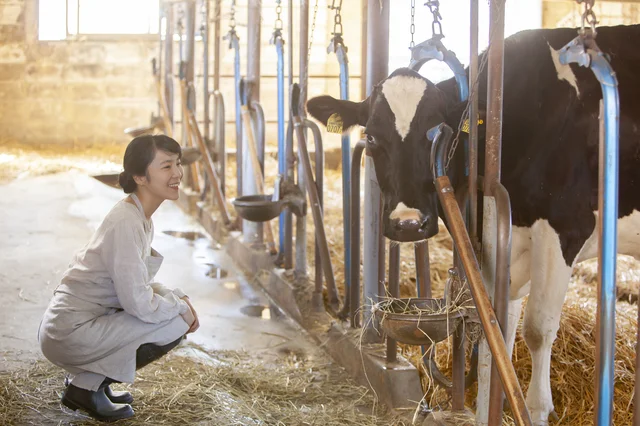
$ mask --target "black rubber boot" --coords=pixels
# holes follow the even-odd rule
[[[97,391],[91,391],[74,386],[73,384],[69,384],[63,394],[61,402],[67,407],[72,410],[82,410],[88,413],[92,417],[98,420],[109,422],[129,418],[133,416],[134,412],[131,406],[127,404],[115,404],[105,395],[105,390],[108,386],[103,384]]]
[[[104,390],[105,394],[110,401],[115,404],[131,404],[133,401],[133,397],[131,393],[126,391],[113,391],[110,387],[111,384],[116,383],[122,383],[107,377],[103,382],[101,386],[104,386]]]
[[[166,345],[160,346],[155,344],[149,343],[143,344],[137,349],[136,354],[136,369],[139,369],[159,359],[163,356],[167,354],[170,350],[176,347],[182,340],[184,337],[183,335],[174,341]]]

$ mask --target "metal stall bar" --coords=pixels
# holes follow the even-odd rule
[[[289,270],[293,268],[293,222],[292,213],[287,209],[284,215],[284,238],[285,242],[284,253],[284,261],[283,265],[284,269]],[[285,158],[286,167],[285,180],[293,185],[294,181],[294,165],[295,159],[293,153],[293,129],[291,121],[291,106],[289,106],[289,120],[287,124],[286,139],[285,145],[286,149]],[[291,99],[291,93],[293,82],[293,0],[288,0],[287,9],[288,35],[289,41],[287,73],[288,77],[289,99]]]
[[[174,20],[173,5],[170,3],[165,3],[166,24],[165,29],[165,44],[164,53],[165,57],[164,62],[164,97],[167,108],[170,128],[173,129],[174,121],[174,108],[173,85],[173,46],[174,24]]]
[[[590,68],[601,85],[604,103],[600,107],[600,151],[599,174],[599,212],[597,224],[599,238],[598,261],[599,259],[598,308],[596,327],[596,405],[595,425],[610,425],[612,421],[614,388],[615,326],[617,230],[618,208],[619,133],[619,103],[618,84],[615,74],[605,55],[596,44],[595,17],[591,8],[593,3],[585,2],[585,10],[582,23],[583,28],[581,34],[560,50],[560,62],[564,64],[573,63]],[[591,31],[584,29],[585,22],[591,24]]]
[[[479,0],[470,0],[470,63],[469,67],[470,97],[469,115],[471,118],[469,121],[469,155],[468,159],[469,171],[468,181],[469,195],[469,232],[472,242],[477,245],[478,243],[478,169],[478,125],[477,121],[478,113],[478,52]]]
[[[389,275],[388,296],[391,298],[399,298],[400,261],[400,245],[392,243],[389,250]],[[386,362],[389,364],[397,361],[397,341],[387,336],[386,343]]]
[[[343,133],[341,143],[342,171],[343,201],[343,227],[345,286],[345,310],[341,312],[341,316],[347,316],[349,307],[346,302],[350,291],[351,271],[351,245],[349,221],[350,217],[350,173],[351,151],[350,136]],[[340,98],[343,100],[349,100],[349,65],[347,53],[348,49],[345,45],[342,36],[342,27],[341,12],[342,0],[333,0],[328,9],[335,10],[333,36],[327,48],[327,53],[335,53],[337,59],[340,66],[339,80],[340,84]],[[336,133],[342,134],[342,125],[338,129],[334,129]]]
[[[261,0],[248,0],[248,20],[247,63],[247,93],[240,93],[244,105],[241,107],[243,119],[245,126],[242,136],[242,152],[246,153],[255,147],[258,159],[262,159],[264,155],[260,146],[249,147],[250,141],[246,134],[250,129],[245,116],[248,112],[251,117],[251,122],[255,123],[255,110],[244,111],[245,106],[252,107],[255,102],[259,102],[260,82],[261,32]],[[257,185],[257,180],[250,177],[256,176],[264,169],[261,160],[259,169],[255,170],[257,166],[252,158],[246,158],[242,158],[242,175],[248,178],[242,181],[242,194],[247,195],[263,193]],[[260,247],[263,242],[263,223],[244,221],[243,226],[243,237],[245,243]],[[254,153],[248,153],[252,157]]]
[[[315,123],[307,119],[303,119],[303,127],[311,131],[314,139],[315,157],[315,183],[318,193],[319,210],[323,213],[324,166],[324,155],[322,137],[320,129]],[[320,261],[322,254],[318,233],[316,231],[315,238],[315,290],[312,301],[313,306],[323,310],[322,281],[323,283],[323,267]],[[339,303],[334,277],[327,277],[327,288],[336,288],[335,298],[330,291],[329,298],[329,303],[333,310],[337,311]]]
[[[350,217],[349,225],[351,229],[350,235],[351,241],[351,285],[349,298],[345,300],[345,305],[349,305],[350,319],[350,324],[352,328],[359,328],[361,323],[360,318],[360,263],[361,256],[360,237],[360,180],[362,155],[366,145],[366,140],[361,140],[355,145],[352,157],[350,184],[351,184]]]
[[[237,197],[243,195],[243,172],[242,168],[243,162],[242,124],[240,87],[241,73],[240,45],[239,38],[235,29],[236,25],[235,14],[236,1],[232,0],[231,5],[229,27],[229,32],[222,38],[229,41],[229,49],[234,49],[234,76],[236,120],[236,166],[237,188]]]
[[[203,0],[202,11],[202,20],[200,28],[203,48],[203,83],[202,88],[204,104],[203,108],[204,120],[204,131],[203,135],[206,143],[211,143],[210,134],[211,116],[210,118],[209,87],[209,67],[210,31],[209,27],[210,11],[210,4],[209,0]],[[211,146],[212,150],[215,147]]]
[[[215,115],[214,118],[214,129],[213,136],[215,152],[217,156],[216,160],[217,160],[220,185],[223,196],[226,196],[226,179],[225,175],[226,171],[226,159],[225,110],[224,99],[221,92],[217,89],[211,94],[213,95]]]
[[[307,90],[308,81],[309,43],[309,0],[300,0],[299,21],[299,87],[300,93],[299,104],[293,105],[294,99],[295,84],[291,85],[290,99],[290,105],[292,125],[292,135],[295,130],[293,127],[293,117],[297,114],[293,111],[300,111],[304,118]],[[307,264],[306,243],[307,239],[306,230],[306,217],[296,217],[296,233],[295,238],[296,242],[295,261],[295,266],[296,276],[302,278],[307,276]],[[306,186],[306,179],[303,164],[299,161],[297,173],[298,185],[303,190]],[[292,155],[291,161],[295,162],[295,156]],[[293,140],[291,140],[291,148],[293,153]]]
[[[384,244],[379,244],[382,237],[381,228],[381,194],[374,167],[373,160],[370,153],[366,153],[365,161],[364,244],[363,258],[364,264],[364,303],[376,302],[379,294],[380,264],[384,264]],[[390,0],[368,0],[367,15],[367,27],[368,41],[366,53],[367,60],[366,77],[367,95],[371,94],[373,87],[388,76]],[[369,305],[363,311],[363,320],[366,328],[363,334],[363,341],[368,342],[376,342],[381,339],[375,329],[374,318]],[[353,305],[353,309],[360,308]]]
[[[282,8],[281,4],[281,0],[276,0],[276,9],[277,17],[274,25],[274,29],[270,44],[275,45],[277,57],[277,113],[278,151],[278,174],[284,177],[287,173],[286,154],[285,121],[286,121],[284,103],[285,103],[284,82],[284,41],[282,37],[282,21],[280,17]],[[280,261],[284,261],[283,257],[286,251],[286,219],[287,213],[285,209],[279,216],[279,250],[281,258]]]
[[[302,165],[305,176],[306,187],[310,202],[315,228],[316,242],[319,247],[319,259],[316,259],[316,263],[321,262],[325,277],[330,307],[336,312],[339,306],[339,301],[328,244],[324,227],[320,197],[318,191],[318,186],[314,183],[313,174],[310,157],[308,152],[304,128],[306,124],[302,117],[298,115],[299,111],[298,107],[300,104],[297,100],[301,93],[298,85],[293,84],[291,105],[293,106],[293,122],[298,142],[298,152],[299,160]],[[316,136],[320,135],[319,128]]]
[[[431,155],[433,172],[436,179],[436,189],[447,219],[454,242],[456,246],[468,280],[473,298],[485,333],[486,338],[509,401],[517,425],[532,425],[531,421],[519,383],[507,351],[502,331],[483,282],[479,265],[465,227],[464,221],[455,196],[454,190],[444,169],[453,132],[450,127],[443,123],[430,132],[433,142]]]

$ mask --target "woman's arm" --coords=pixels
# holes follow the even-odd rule
[[[113,281],[116,293],[123,309],[128,313],[147,323],[158,323],[172,319],[177,316],[185,313],[190,309],[187,303],[182,300],[173,292],[169,292],[164,295],[156,294],[148,281],[148,272],[143,259],[144,243],[144,231],[133,223],[125,221],[120,221],[107,231],[101,254],[102,259]]]

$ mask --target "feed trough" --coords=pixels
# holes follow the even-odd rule
[[[409,298],[405,299],[388,299],[376,304],[375,313],[380,325],[388,337],[402,343],[413,345],[430,345],[442,341],[454,332],[466,314],[465,309],[454,305],[447,306],[445,299]]]

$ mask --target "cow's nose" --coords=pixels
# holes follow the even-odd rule
[[[394,225],[397,230],[411,232],[416,232],[422,230],[426,230],[429,224],[429,217],[427,216],[419,219],[414,218],[394,221]]]

